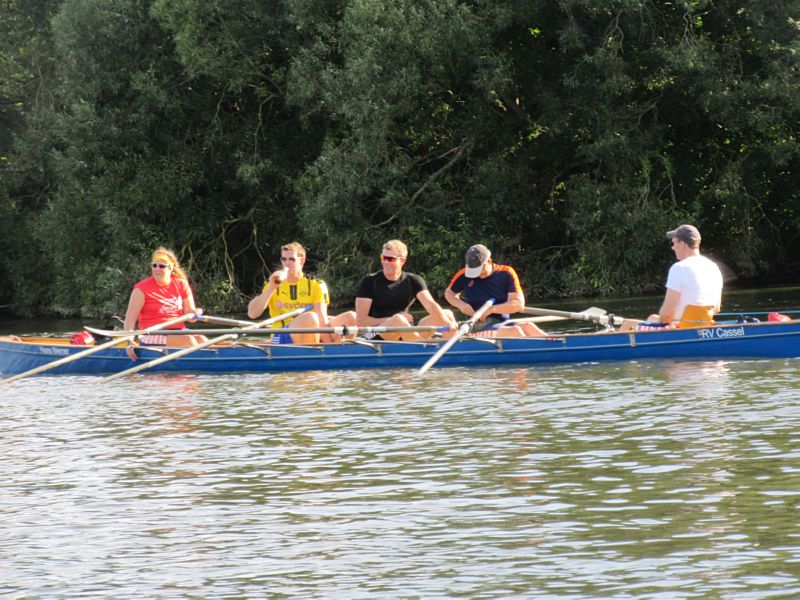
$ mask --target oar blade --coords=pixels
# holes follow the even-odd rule
[[[0,383],[10,383],[72,362],[114,346],[128,340],[133,339],[137,334],[130,334],[114,339],[99,345],[91,347],[75,354],[56,360],[27,371],[2,380],[0,380]],[[181,316],[143,331],[149,333],[159,328],[177,324],[196,318],[196,313],[188,313]]]

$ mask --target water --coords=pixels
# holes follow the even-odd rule
[[[800,392],[798,359],[765,361],[645,362],[500,369],[434,369],[420,380],[407,371],[367,371],[235,376],[151,375],[100,385],[94,377],[38,377],[0,387],[0,482],[0,593],[9,598],[146,597],[160,598],[239,597],[302,598],[787,598],[800,596]]]

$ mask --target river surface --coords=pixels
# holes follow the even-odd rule
[[[498,369],[432,369],[423,379],[403,370],[234,375],[147,375],[100,385],[97,377],[36,377],[0,387],[0,521],[0,596],[12,598],[602,598],[797,598],[800,589],[800,359],[748,361],[655,361]],[[730,297],[726,308],[798,307],[799,290]],[[620,299],[612,309],[619,313],[644,314],[644,303]],[[27,330],[59,332],[59,324],[27,323]],[[4,327],[21,332],[19,321]]]

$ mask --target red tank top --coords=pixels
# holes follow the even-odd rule
[[[138,318],[139,327],[144,329],[181,316],[183,312],[184,302],[192,295],[188,283],[182,278],[172,277],[169,284],[161,287],[152,276],[136,284],[134,288],[142,291],[145,297],[145,301]],[[184,328],[183,323],[170,328]]]

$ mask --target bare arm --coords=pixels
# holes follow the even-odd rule
[[[249,302],[247,314],[250,319],[257,319],[265,310],[271,297],[277,288],[277,286],[271,279],[265,290]]]
[[[140,313],[144,305],[145,299],[144,293],[140,289],[136,288],[132,290],[132,291],[126,313],[124,324],[124,329],[128,331],[134,330]]]
[[[199,315],[203,313],[202,309],[197,308],[194,299],[192,290],[188,287],[188,293],[183,299],[183,309],[182,314],[195,313]],[[191,320],[191,322],[195,322],[195,320]]]
[[[355,301],[356,324],[361,327],[377,325],[385,319],[374,318],[369,316],[369,312],[373,302],[374,301],[370,298],[357,297]]]
[[[450,311],[445,312],[439,304],[437,303],[428,290],[422,290],[417,294],[417,298],[428,313],[437,320],[437,322],[450,323],[453,321],[448,314]]]
[[[124,329],[129,331],[134,330],[140,313],[144,305],[145,299],[144,293],[137,288],[134,288],[131,293],[124,323]],[[126,349],[127,354],[131,360],[136,360],[137,356],[131,341]]]
[[[455,293],[449,286],[445,291],[445,298],[450,305],[457,309],[462,313],[468,316],[472,316],[474,313],[474,309],[465,301],[460,298],[460,293]]]
[[[658,314],[658,318],[661,323],[669,323],[680,317],[675,314],[680,300],[680,292],[667,288],[666,295]]]
[[[499,304],[494,304],[487,314],[509,314],[521,312],[525,303],[524,294],[520,292],[513,292],[508,294],[506,302]]]

